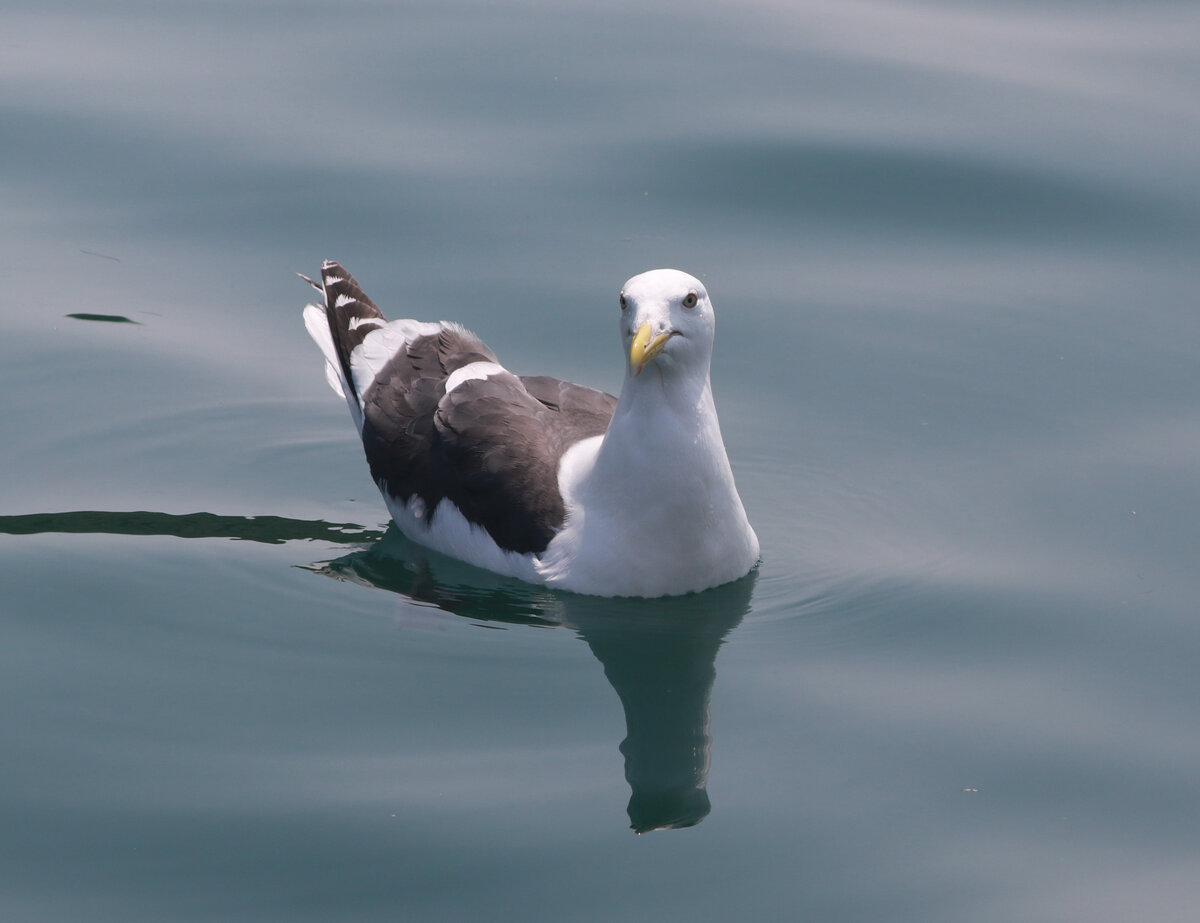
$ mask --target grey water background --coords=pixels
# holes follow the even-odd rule
[[[8,3],[0,46],[0,382],[0,916],[7,920],[788,919],[839,921],[1193,921],[1200,898],[1200,311],[1200,23],[1192,3],[796,2],[86,3]],[[739,487],[764,549],[757,576],[712,593],[661,602],[589,600],[507,582],[421,551],[390,531],[345,413],[300,322],[303,283],[325,257],[342,260],[390,315],[458,319],[480,333],[512,369],[620,388],[616,293],[627,276],[662,265],[701,275],[719,312],[714,390]]]

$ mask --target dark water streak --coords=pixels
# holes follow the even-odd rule
[[[73,511],[0,516],[0,534],[29,535],[47,533],[137,535],[167,535],[185,538],[225,538],[274,544],[297,540],[323,541],[344,544],[355,544],[378,539],[383,533],[366,529],[356,524],[335,524],[319,521],[304,521],[275,516],[221,516],[209,513],[173,514],[144,511]]]
[[[118,315],[87,313],[69,313],[64,316],[73,319],[94,322],[121,323],[137,324],[138,322],[122,315]]]

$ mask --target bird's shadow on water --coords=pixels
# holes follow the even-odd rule
[[[717,652],[726,637],[748,613],[756,574],[702,593],[656,599],[594,597],[550,590],[501,577],[412,544],[392,525],[383,533],[356,525],[272,517],[238,517],[199,513],[180,515],[152,512],[73,511],[0,517],[0,534],[23,535],[47,533],[86,534],[166,535],[188,538],[224,538],[276,544],[297,539],[353,546],[354,550],[333,560],[302,566],[312,572],[392,592],[452,614],[487,623],[568,628],[589,645],[622,703],[628,732],[620,747],[631,792],[628,810],[631,827],[637,832],[688,827],[699,823],[711,810],[706,787],[711,754],[710,707]]]
[[[491,623],[569,628],[587,643],[619,698],[625,714],[627,734],[620,747],[631,792],[628,810],[631,827],[638,832],[694,826],[711,812],[706,785],[711,755],[710,702],[715,676],[715,659],[722,642],[749,611],[756,574],[702,593],[656,599],[603,598],[549,590],[491,574],[411,543],[392,526],[380,540],[336,559],[309,567],[315,572],[388,591],[460,616]]]

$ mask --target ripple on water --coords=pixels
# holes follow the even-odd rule
[[[854,623],[884,617],[922,589],[951,580],[964,552],[952,547],[948,538],[939,533],[926,505],[919,498],[891,488],[876,488],[844,469],[787,466],[782,459],[751,459],[755,482],[797,485],[795,491],[777,503],[755,508],[754,523],[764,550],[750,621],[766,622],[799,619],[815,622],[836,615],[840,633],[853,629]]]

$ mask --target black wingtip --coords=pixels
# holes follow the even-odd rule
[[[324,295],[326,317],[346,382],[354,382],[350,366],[350,355],[369,333],[385,324],[386,318],[357,282],[338,262],[327,260],[322,264],[321,285],[314,284]]]
[[[322,288],[326,295],[328,306],[341,308],[353,302],[362,307],[349,309],[351,315],[382,317],[382,313],[374,303],[365,293],[355,278],[337,261],[326,260],[322,267]]]

